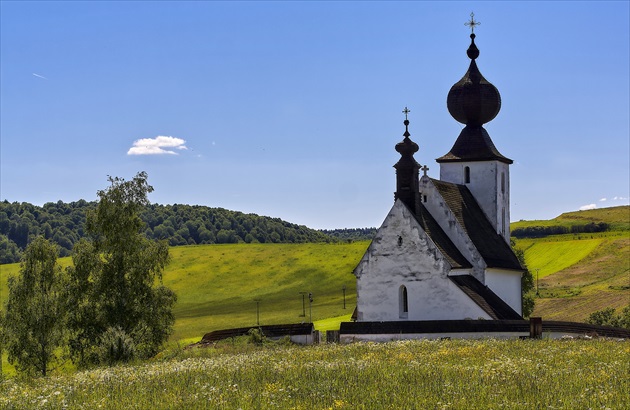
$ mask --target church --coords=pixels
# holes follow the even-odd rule
[[[393,205],[355,270],[357,294],[356,322],[371,322],[483,320],[522,320],[521,277],[525,271],[510,246],[510,199],[509,166],[514,162],[499,152],[483,125],[495,118],[501,108],[501,99],[497,88],[483,77],[475,63],[480,51],[475,44],[474,18],[469,24],[473,30],[467,54],[471,62],[463,78],[453,85],[448,94],[447,107],[454,119],[465,125],[450,151],[436,160],[439,165],[440,180],[427,176],[428,167],[420,165],[413,157],[420,147],[410,139],[408,111],[405,107],[404,139],[394,147],[401,157],[394,166],[396,173],[396,188]]]

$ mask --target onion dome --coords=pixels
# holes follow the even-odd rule
[[[501,100],[500,95],[496,87],[485,79],[481,74],[476,64],[475,60],[479,55],[479,51],[474,42],[475,34],[471,34],[471,44],[467,51],[467,55],[471,60],[470,67],[464,76],[460,81],[453,85],[448,94],[447,101],[448,110],[453,117],[459,122],[468,125],[482,125],[490,121],[495,118],[499,111],[501,106]]]
[[[466,53],[471,60],[470,66],[462,79],[452,86],[447,96],[447,105],[449,112],[455,120],[466,125],[449,153],[437,159],[437,162],[470,161],[477,161],[496,160],[510,164],[514,161],[502,156],[494,145],[483,125],[495,118],[501,107],[501,98],[498,89],[482,76],[475,61],[479,55],[479,51],[474,41],[476,36],[473,32],[470,36],[471,43]]]
[[[413,154],[419,150],[419,146],[409,138],[411,134],[409,133],[408,128],[409,122],[406,118],[403,123],[405,127],[404,139],[395,146],[396,151],[401,154],[401,159],[398,163],[404,162],[408,162],[412,163],[417,164],[414,158],[413,159]]]

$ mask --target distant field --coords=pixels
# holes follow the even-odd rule
[[[164,274],[164,283],[178,294],[178,300],[174,309],[176,320],[172,340],[200,337],[205,333],[216,329],[251,326],[256,325],[256,304],[255,299],[259,299],[259,316],[261,324],[296,323],[310,320],[310,312],[314,321],[351,314],[356,304],[355,278],[351,273],[370,242],[357,242],[349,244],[251,244],[205,245],[174,247],[170,249],[172,260]],[[1,280],[0,295],[2,301],[6,300],[6,279],[9,274],[18,274],[19,264],[0,265]],[[300,292],[313,293],[313,302],[310,310],[307,294],[305,298],[304,311]],[[343,286],[346,286],[346,310],[343,309]],[[64,258],[59,261],[64,267],[71,263],[70,258]]]
[[[570,227],[573,225],[584,225],[592,222],[595,223],[603,222],[609,224],[612,230],[617,231],[630,230],[630,206],[613,207],[563,213],[557,217],[550,220],[524,220],[510,223],[511,230],[519,228],[524,228],[534,226],[563,226]]]
[[[530,239],[516,240],[518,246],[525,250],[525,260],[528,267],[534,276],[538,275],[541,278],[565,269],[579,262],[596,249],[603,241],[604,241],[603,237],[593,239],[577,240],[569,239],[562,241],[547,241],[540,239],[534,240]]]

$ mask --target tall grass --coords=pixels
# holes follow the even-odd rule
[[[363,343],[336,345],[229,348],[229,344],[201,351],[188,351],[173,359],[144,364],[86,371],[72,375],[24,381],[13,379],[0,383],[0,408],[17,409],[45,408],[84,409],[100,408],[113,409],[190,409],[266,409],[270,408],[291,409],[529,409],[533,408],[572,409],[623,409],[630,401],[630,379],[628,373],[630,346],[627,342],[605,340],[597,341],[523,341],[471,340],[435,341],[394,341],[383,344]]]

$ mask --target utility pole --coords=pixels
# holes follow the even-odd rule
[[[308,294],[309,298],[309,309],[310,319],[310,323],[312,323],[312,307],[313,297],[312,293],[310,293]]]
[[[261,300],[262,299],[254,299],[254,300],[256,303],[256,312],[257,322],[257,326],[260,326],[259,317],[259,304]]]
[[[299,293],[302,297],[302,304],[303,310],[301,315],[299,316],[301,317],[305,317],[305,294],[306,296],[307,292],[299,292]]]
[[[346,309],[346,285],[344,284],[342,288],[343,294],[343,309]]]
[[[536,296],[539,297],[539,270],[541,269],[537,268],[536,269],[537,274],[536,277]]]

